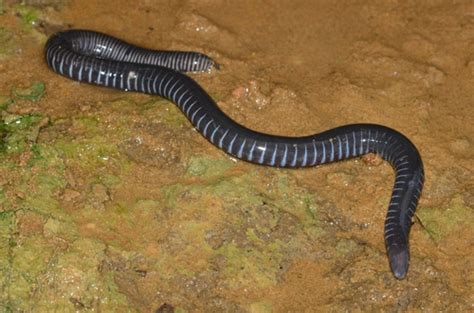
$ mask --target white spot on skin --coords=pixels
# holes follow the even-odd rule
[[[134,79],[138,78],[137,77],[137,76],[136,72],[132,71],[131,70],[128,74],[127,80]]]

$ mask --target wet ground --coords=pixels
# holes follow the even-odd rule
[[[308,312],[411,311],[464,312],[474,310],[473,208],[474,204],[473,146],[474,124],[474,3],[468,1],[233,1],[81,1],[0,1],[0,98],[2,143],[0,147],[0,304],[2,312],[71,312],[75,311],[128,312]],[[101,31],[148,48],[195,50],[209,54],[223,66],[220,71],[192,75],[232,118],[251,128],[273,134],[301,136],[349,123],[369,122],[387,125],[407,135],[418,147],[425,163],[426,183],[411,233],[411,263],[407,279],[398,282],[390,273],[383,242],[383,222],[394,178],[389,164],[358,159],[304,170],[285,170],[261,167],[232,159],[200,137],[174,105],[157,97],[104,89],[67,80],[51,72],[43,62],[43,46],[50,33],[67,28],[83,28]]]

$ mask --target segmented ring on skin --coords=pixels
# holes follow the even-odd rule
[[[381,125],[371,124],[357,124],[345,125],[316,134],[302,137],[289,137],[266,134],[249,129],[232,120],[218,107],[213,99],[194,80],[182,73],[190,71],[206,71],[219,65],[201,52],[158,51],[141,48],[102,33],[85,30],[68,30],[51,36],[45,46],[46,63],[57,73],[75,80],[112,88],[161,96],[175,103],[200,133],[211,143],[236,158],[253,163],[275,167],[296,168],[309,167],[356,157],[369,153],[376,153],[391,164],[395,171],[395,182],[385,221],[385,244],[391,270],[397,279],[403,279],[408,271],[409,261],[409,235],[412,218],[415,212],[422,189],[424,180],[423,164],[418,150],[409,139],[397,131]]]

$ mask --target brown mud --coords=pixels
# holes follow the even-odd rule
[[[474,309],[474,213],[474,101],[474,5],[472,1],[205,1],[73,1],[0,1],[0,107],[1,111],[0,180],[0,312],[90,312],[310,312],[409,311],[466,312]],[[394,178],[391,166],[376,159],[356,159],[309,169],[287,170],[261,167],[232,159],[202,138],[173,104],[153,96],[116,91],[70,81],[50,71],[44,62],[43,45],[54,31],[78,27],[102,31],[143,47],[201,51],[219,61],[222,70],[192,75],[233,119],[257,131],[299,137],[348,123],[378,123],[397,129],[409,137],[419,149],[425,165],[426,183],[411,233],[411,263],[407,279],[398,282],[390,272],[383,242],[383,222]]]

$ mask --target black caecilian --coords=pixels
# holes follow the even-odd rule
[[[424,178],[423,165],[419,152],[409,139],[397,131],[384,126],[372,124],[355,124],[342,126],[313,135],[298,137],[277,136],[253,131],[233,121],[217,106],[215,102],[194,80],[182,73],[188,71],[205,71],[218,65],[210,58],[197,52],[157,51],[140,48],[102,33],[85,30],[70,30],[52,35],[47,42],[45,49],[46,62],[56,72],[71,79],[123,90],[140,92],[161,96],[175,103],[195,127],[207,140],[227,153],[239,159],[258,164],[277,167],[298,168],[314,166],[360,156],[369,153],[376,153],[389,162],[395,170],[396,176],[385,222],[385,244],[392,272],[397,279],[405,278],[409,265],[409,245],[408,240],[411,223],[423,185]]]

